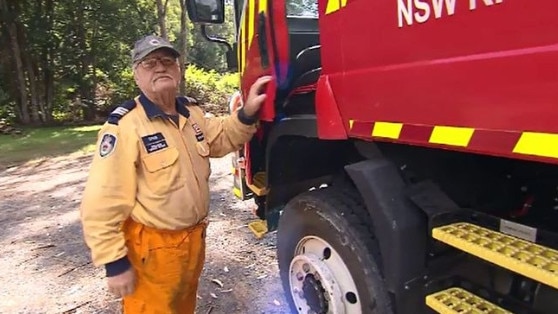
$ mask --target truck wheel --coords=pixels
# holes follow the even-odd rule
[[[315,314],[347,314],[392,313],[391,307],[379,266],[379,252],[371,228],[370,219],[358,196],[336,188],[328,188],[302,194],[292,199],[286,206],[280,219],[277,237],[278,260],[283,287],[294,313]]]

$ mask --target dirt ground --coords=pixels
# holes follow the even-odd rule
[[[53,159],[40,161],[0,171],[0,313],[119,313],[120,301],[107,293],[104,280],[103,269],[93,267],[82,237],[78,208],[91,156],[66,156]],[[231,194],[230,157],[212,160],[210,225],[208,230],[207,257],[199,288],[197,313],[268,313],[272,314],[289,313],[278,276],[275,246],[275,234],[271,233],[258,241],[246,226],[254,218],[251,211],[253,201],[240,202]]]

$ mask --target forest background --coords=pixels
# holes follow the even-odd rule
[[[239,77],[237,73],[227,71],[224,46],[209,42],[202,37],[198,26],[189,21],[184,0],[0,0],[0,125],[39,126],[88,124],[102,122],[113,107],[137,95],[138,91],[133,80],[130,52],[135,41],[145,35],[154,34],[167,38],[182,52],[181,63],[186,76],[179,92],[195,98],[215,111],[226,112],[227,100],[237,87]],[[235,34],[232,3],[226,0],[226,19],[224,24],[208,26],[209,33],[225,38],[229,42],[233,42]]]

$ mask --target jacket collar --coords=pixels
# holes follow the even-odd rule
[[[142,92],[139,97],[139,102],[143,107],[145,111],[148,118],[151,119],[158,117],[163,118],[167,116],[161,109],[145,96]],[[189,118],[190,114],[188,109],[186,107],[187,102],[182,98],[176,98],[175,103],[177,112],[186,118]]]

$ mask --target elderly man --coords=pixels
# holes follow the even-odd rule
[[[148,36],[137,41],[132,52],[134,78],[142,93],[133,100],[128,101],[113,111],[99,133],[98,148],[93,159],[81,206],[81,216],[86,243],[90,247],[94,265],[105,265],[109,291],[122,298],[124,313],[194,313],[197,287],[205,256],[205,233],[209,202],[208,180],[210,173],[209,157],[219,157],[240,148],[254,133],[257,112],[265,99],[264,88],[271,78],[263,77],[257,80],[251,88],[245,106],[226,118],[205,118],[202,110],[187,98],[176,96],[181,73],[177,58],[180,54],[167,40],[154,36]]]

